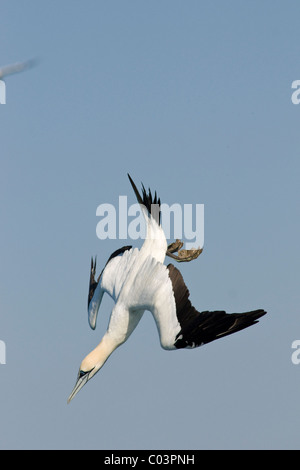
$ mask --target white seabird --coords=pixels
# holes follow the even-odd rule
[[[178,261],[189,261],[198,257],[202,250],[180,250],[182,244],[179,240],[168,246],[160,221],[160,212],[151,208],[159,209],[160,201],[155,194],[153,199],[150,189],[147,195],[143,185],[141,196],[130,176],[128,175],[132,186],[147,222],[146,238],[141,249],[124,246],[111,255],[97,280],[95,280],[96,270],[96,260],[91,262],[90,284],[88,300],[88,318],[91,328],[95,330],[98,311],[105,291],[111,296],[115,303],[111,315],[108,328],[100,343],[82,361],[75,386],[68,399],[68,404],[83,386],[100,370],[113,351],[127,340],[139,322],[145,310],[149,310],[153,314],[158,330],[162,348],[169,350],[184,348],[194,348],[239,331],[256,323],[260,317],[266,313],[263,309],[241,313],[228,314],[224,311],[197,311],[192,305],[189,299],[189,292],[178,269],[171,264],[167,266],[163,264],[167,254]],[[178,250],[178,255],[173,254]]]

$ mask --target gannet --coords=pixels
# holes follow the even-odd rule
[[[88,320],[91,328],[96,329],[97,315],[104,293],[108,293],[115,302],[107,330],[99,344],[81,362],[76,383],[68,399],[68,404],[82,388],[102,367],[114,350],[127,340],[141,319],[146,310],[151,311],[156,323],[162,348],[166,350],[174,350],[184,348],[195,348],[232,334],[256,323],[266,312],[262,309],[240,313],[227,313],[223,311],[197,311],[189,299],[189,291],[179,270],[172,264],[164,265],[166,255],[178,261],[190,261],[197,258],[203,249],[181,250],[182,244],[180,240],[168,245],[160,220],[160,199],[142,186],[141,196],[129,174],[128,176],[132,187],[145,217],[147,225],[146,237],[140,249],[129,246],[125,246],[115,251],[109,258],[104,268],[96,280],[96,258],[91,260],[90,280],[88,300]]]

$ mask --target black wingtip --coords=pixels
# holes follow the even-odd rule
[[[260,309],[250,312],[249,313],[251,314],[252,318],[256,320],[257,321],[258,319],[268,313],[266,312],[268,311],[266,311],[262,309]]]
[[[161,204],[160,197],[159,199],[155,190],[154,198],[153,199],[152,194],[150,189],[149,187],[148,194],[143,184],[142,185],[142,197],[140,194],[135,184],[129,174],[128,172],[127,174],[129,179],[136,196],[139,204],[143,206],[147,209],[149,215],[154,215],[154,219],[156,220],[159,225],[160,223],[160,208]],[[154,208],[154,214],[152,214],[152,205],[157,206],[158,206],[158,210],[157,212]]]
[[[96,272],[96,266],[97,256],[94,257],[96,258],[91,257],[91,261],[90,278],[89,288],[88,301],[88,305],[89,305],[99,281],[99,277],[97,281],[95,280]]]
[[[143,204],[143,200],[134,182],[128,172],[127,174],[129,179],[139,204]],[[144,187],[143,188],[144,190]]]
[[[96,255],[94,259],[92,255],[91,260],[91,274],[92,272],[94,276],[95,275],[96,269],[96,262],[97,258]]]

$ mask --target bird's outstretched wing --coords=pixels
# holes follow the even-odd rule
[[[88,318],[89,324],[92,329],[96,329],[96,322],[99,309],[103,296],[105,292],[109,293],[111,296],[113,295],[114,281],[117,276],[117,265],[118,264],[114,263],[114,268],[110,270],[110,279],[103,283],[102,280],[102,276],[104,271],[112,260],[124,254],[124,252],[129,250],[133,247],[129,246],[125,246],[112,253],[107,262],[104,268],[101,272],[96,281],[96,257],[91,259],[90,277],[88,299]]]
[[[90,280],[89,286],[88,301],[88,318],[89,324],[92,329],[95,329],[98,311],[102,300],[103,295],[105,291],[104,290],[99,283],[102,273],[98,276],[97,280],[95,279],[96,273],[96,257],[91,259]]]
[[[205,312],[199,312],[194,308],[189,299],[189,291],[179,271],[170,263],[167,267],[149,255],[141,266],[130,292],[133,308],[142,308],[151,312],[155,319],[159,334],[161,346],[166,350],[197,347],[241,330],[256,323],[259,317],[265,314],[264,310],[257,310],[249,312],[228,314],[224,311]]]
[[[175,348],[196,347],[202,345],[244,329],[258,322],[259,318],[267,313],[264,310],[260,309],[243,313],[233,313],[229,314],[224,311],[208,311],[198,312],[192,305],[189,299],[189,291],[180,272],[171,263],[167,266],[172,286],[176,307],[176,313],[181,329],[176,336],[174,343]]]

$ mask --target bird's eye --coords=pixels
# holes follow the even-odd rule
[[[92,370],[86,371],[80,370],[78,374],[78,379],[81,378],[82,378],[86,375],[90,373],[94,368],[90,369]]]
[[[80,370],[78,375],[80,379],[81,378],[84,377],[88,372],[89,371],[84,371]]]

